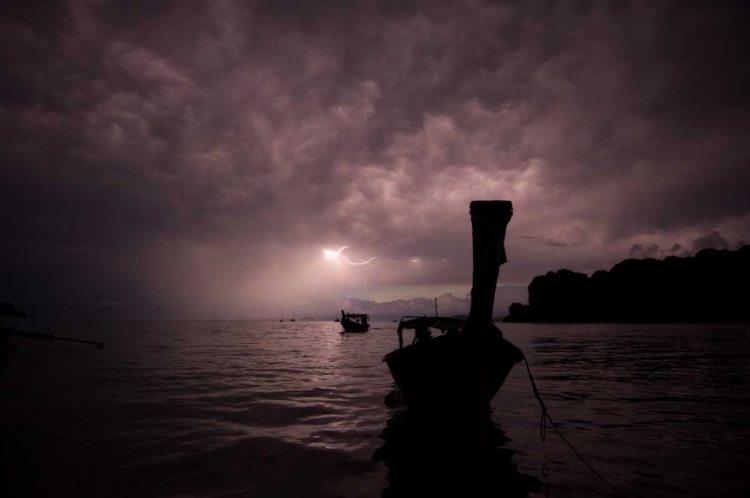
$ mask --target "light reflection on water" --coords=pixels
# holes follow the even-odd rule
[[[374,496],[386,486],[386,468],[370,458],[384,443],[380,433],[406,408],[383,403],[393,384],[382,356],[398,345],[394,323],[378,323],[368,334],[340,334],[340,325],[332,322],[234,322],[64,321],[44,324],[38,321],[30,327],[71,336],[107,341],[106,349],[98,350],[64,343],[17,340],[18,351],[9,358],[2,375],[2,427],[4,459],[15,463],[4,470],[5,482],[28,482],[26,495],[103,494],[154,496],[177,495],[260,495]],[[630,496],[734,496],[746,494],[744,458],[750,443],[750,402],[748,398],[750,334],[746,325],[548,325],[502,324],[505,336],[525,351],[552,416],[580,452],[623,493]],[[493,402],[495,420],[509,438],[518,469],[544,482],[540,496],[596,496],[608,492],[550,430],[545,444],[538,437],[539,410],[522,365],[516,367]]]

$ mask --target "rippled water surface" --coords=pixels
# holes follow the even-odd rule
[[[79,344],[16,339],[17,350],[6,358],[1,373],[0,419],[4,496],[378,496],[386,489],[395,494],[393,460],[380,457],[391,427],[409,412],[396,393],[382,355],[398,346],[394,323],[379,323],[367,334],[341,334],[338,323],[313,322],[279,323],[245,322],[42,321],[16,320],[13,325],[65,335],[107,341],[102,351]],[[553,420],[589,463],[625,496],[750,496],[750,328],[746,325],[553,325],[502,324],[505,336],[524,350]],[[588,470],[550,428],[545,443],[538,438],[540,409],[532,393],[525,367],[519,363],[493,401],[493,420],[510,440],[505,447],[519,476],[529,479],[528,496],[607,496],[615,493]]]

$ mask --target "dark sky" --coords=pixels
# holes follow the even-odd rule
[[[0,10],[0,208],[3,215],[0,272],[0,297],[32,312],[96,316],[196,318],[275,318],[280,312],[329,316],[342,307],[403,310],[405,303],[389,300],[438,296],[451,311],[465,305],[471,277],[469,202],[474,199],[508,199],[516,207],[506,238],[509,263],[500,269],[501,296],[525,299],[525,287],[535,275],[564,267],[590,273],[626,258],[688,254],[703,247],[733,248],[750,238],[750,118],[749,9],[746,1],[394,2],[247,1],[96,1],[2,3]],[[375,259],[368,265],[349,265],[344,258],[326,259],[322,250],[343,248],[350,263]]]

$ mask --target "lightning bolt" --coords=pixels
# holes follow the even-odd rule
[[[342,246],[338,251],[328,250],[327,249],[323,251],[326,258],[329,259],[336,259],[340,258],[344,260],[347,264],[354,266],[365,266],[365,265],[373,267],[378,265],[380,263],[376,261],[377,257],[372,257],[366,260],[358,258],[350,258],[343,254],[343,251],[350,246]]]
[[[368,266],[373,268],[385,263],[398,263],[402,260],[380,260],[376,257],[372,257],[368,259],[364,259],[352,257],[348,257],[342,252],[351,246],[343,246],[337,251],[326,249],[323,250],[325,258],[330,260],[343,259],[348,265],[357,266]],[[410,263],[420,263],[420,257],[412,257],[405,260]]]

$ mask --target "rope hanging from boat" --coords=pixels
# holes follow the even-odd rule
[[[611,489],[612,489],[617,496],[624,498],[626,497],[619,491],[591,466],[580,454],[565,437],[550,416],[543,400],[537,388],[529,366],[528,361],[524,353],[523,357],[535,397],[538,401],[542,409],[542,413],[540,421],[540,436],[542,441],[546,441],[547,420],[561,438],[574,453],[588,468],[591,472],[595,475]]]

